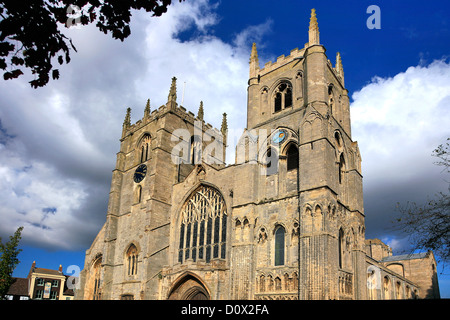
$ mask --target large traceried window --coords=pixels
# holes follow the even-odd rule
[[[204,260],[208,263],[212,259],[217,258],[226,259],[227,217],[226,206],[222,196],[216,189],[206,186],[201,186],[187,199],[181,210],[181,218],[179,232],[179,239],[178,262],[182,263],[188,259],[192,259],[193,261]]]

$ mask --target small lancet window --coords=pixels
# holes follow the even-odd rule
[[[288,149],[287,152],[287,171],[289,171],[297,169],[299,165],[299,153],[297,147],[293,144],[291,144]]]
[[[340,155],[339,168],[339,173],[338,171],[339,177],[339,183],[341,184],[343,182],[343,178],[345,169],[345,161],[343,155],[343,154]]]
[[[192,136],[191,139],[190,144],[189,157],[189,161],[191,165],[200,164],[201,162],[202,153],[201,146],[201,140],[200,138],[196,136]]]
[[[139,185],[136,187],[135,202],[136,203],[140,203],[142,199],[142,187],[143,186]]]
[[[276,151],[275,151],[271,148],[269,148],[266,154],[265,162],[266,166],[266,175],[270,175],[275,174],[278,172],[278,155]]]
[[[285,229],[281,226],[279,226],[275,231],[275,266],[277,266],[284,265],[285,245]]]

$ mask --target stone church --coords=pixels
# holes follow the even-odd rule
[[[357,142],[352,140],[348,92],[345,88],[343,66],[339,52],[333,67],[320,43],[317,18],[314,8],[311,13],[308,41],[305,46],[260,67],[256,47],[253,43],[249,65],[247,125],[236,147],[235,164],[225,165],[225,148],[227,144],[227,121],[224,113],[221,129],[217,129],[205,122],[202,102],[196,115],[177,104],[176,78],[172,79],[167,103],[152,112],[148,101],[142,119],[131,125],[129,108],[123,126],[120,149],[113,172],[105,223],[86,253],[84,268],[80,275],[80,288],[76,293],[76,299],[136,299],[290,299],[403,299],[439,297],[435,260],[432,252],[394,257],[390,248],[378,239],[366,240],[361,165],[361,157]]]

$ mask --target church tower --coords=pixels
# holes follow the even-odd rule
[[[337,52],[334,67],[326,55],[324,46],[320,44],[318,21],[313,8],[309,26],[309,40],[302,49],[293,49],[288,56],[279,56],[276,62],[268,62],[260,69],[255,43],[252,49],[250,60],[250,76],[248,88],[248,105],[247,128],[250,137],[262,131],[268,132],[266,140],[259,134],[258,148],[260,163],[265,161],[268,170],[260,181],[260,200],[280,209],[267,219],[263,213],[259,218],[260,232],[268,228],[264,223],[271,225],[270,218],[285,229],[283,234],[291,234],[283,241],[296,245],[299,249],[292,248],[291,259],[298,261],[299,276],[298,298],[303,299],[349,299],[363,296],[365,288],[365,276],[358,276],[364,273],[364,218],[362,188],[361,159],[357,143],[352,141],[348,92],[344,85],[344,75],[341,57]],[[266,282],[283,276],[270,270],[270,264],[256,268],[256,279],[265,285],[255,292],[256,297],[265,298],[267,290]],[[291,196],[297,203],[283,204]],[[283,225],[289,225],[294,231],[289,230]],[[293,262],[289,267],[296,268]],[[295,214],[288,212],[294,210]]]
[[[200,102],[199,114],[196,116],[177,104],[176,78],[173,76],[166,104],[151,112],[150,99],[146,105],[143,118],[131,125],[131,108],[127,109],[120,141],[120,150],[117,154],[116,166],[113,171],[106,222],[86,254],[85,267],[81,275],[82,299],[159,299],[159,274],[162,268],[168,264],[168,255],[170,232],[171,201],[173,185],[183,181],[188,173],[198,165],[205,142],[214,139],[217,144],[223,144],[221,132],[204,121],[203,102]],[[223,167],[224,152],[210,161],[218,167]],[[222,147],[217,150],[226,150]]]

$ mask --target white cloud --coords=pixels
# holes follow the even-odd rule
[[[411,67],[391,78],[373,78],[370,84],[354,94],[351,109],[353,139],[358,141],[362,157],[362,167],[364,179],[364,197],[366,221],[372,228],[371,233],[378,234],[391,227],[392,216],[395,212],[396,202],[416,201],[420,203],[440,191],[445,191],[448,186],[442,174],[442,168],[432,164],[436,160],[431,155],[432,151],[450,136],[450,64],[442,59],[429,64]]]
[[[246,40],[257,39],[270,30],[270,22],[262,22],[260,28],[243,29],[232,43],[226,43],[214,36],[211,28],[221,20],[208,0],[172,4],[166,14],[157,18],[143,12],[134,12],[131,25],[132,35],[122,43],[102,34],[93,25],[66,31],[79,51],[72,53],[72,63],[60,67],[61,78],[57,81],[52,81],[44,88],[36,90],[29,88],[26,78],[0,83],[2,102],[0,109],[0,207],[0,235],[11,235],[19,225],[25,225],[22,241],[27,244],[56,249],[79,249],[88,247],[105,220],[109,186],[126,108],[132,107],[132,122],[142,118],[146,100],[150,97],[153,110],[166,102],[172,76],[178,77],[178,103],[181,103],[185,82],[184,107],[196,114],[201,99],[204,103],[206,121],[220,128],[223,113],[227,111],[229,128],[245,128],[246,102],[246,87],[248,75],[248,62],[251,46]],[[192,37],[182,41],[177,36],[182,32],[192,33]]]

